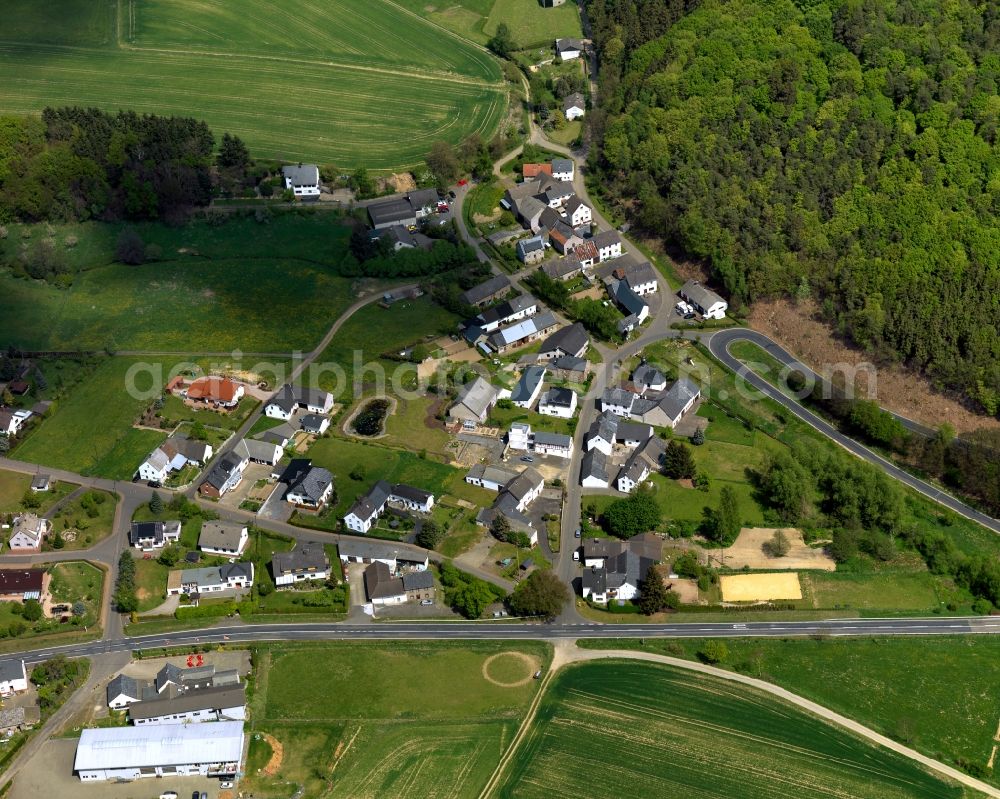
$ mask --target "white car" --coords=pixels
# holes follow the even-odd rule
[[[159,799],[178,799],[178,794],[173,791],[162,792],[159,796]]]
[[[232,789],[234,786],[234,782],[227,780],[220,782],[220,789]]]

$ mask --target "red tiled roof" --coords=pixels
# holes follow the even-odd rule
[[[165,389],[168,394],[179,387],[183,386],[184,382],[183,378],[179,375],[170,379],[166,385]]]
[[[590,240],[585,240],[573,249],[573,253],[574,257],[581,261],[588,260],[596,260],[599,256],[596,245]]]
[[[41,592],[45,569],[0,569],[0,595],[19,594],[34,591]]]
[[[238,385],[233,381],[227,378],[211,377],[204,377],[194,381],[188,388],[187,396],[192,399],[199,399],[209,401],[232,402],[235,398]]]
[[[552,175],[552,165],[549,163],[524,163],[522,169],[524,178],[527,179],[536,177],[540,174]]]

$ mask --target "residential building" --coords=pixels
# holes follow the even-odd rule
[[[243,385],[224,377],[209,376],[195,379],[187,388],[185,394],[188,400],[227,409],[234,408],[244,396],[245,391]]]
[[[106,698],[108,707],[115,710],[123,709],[131,704],[155,697],[157,693],[153,684],[150,680],[140,680],[120,673],[108,683],[106,690]]]
[[[272,466],[276,465],[284,454],[283,445],[277,441],[269,441],[253,439],[241,439],[233,449],[238,457],[244,458],[251,463],[265,464]]]
[[[150,551],[162,548],[172,543],[176,543],[179,539],[181,531],[181,520],[169,520],[167,521],[132,522],[130,527],[129,540],[131,547],[145,551]]]
[[[553,172],[553,163],[524,163],[522,166],[522,175],[524,180],[529,180],[534,179],[543,174],[551,176]]]
[[[366,593],[370,602],[376,606],[401,604],[411,601],[433,600],[435,592],[433,573],[426,571],[405,572],[399,576],[395,576],[388,566],[380,561],[375,561],[364,570],[364,580]]]
[[[330,425],[330,418],[322,415],[309,413],[302,416],[300,420],[301,429],[308,434],[317,436],[322,435],[327,431]]]
[[[512,299],[486,309],[477,318],[477,326],[486,333],[491,333],[503,326],[534,315],[538,309],[538,303],[536,299],[529,295],[522,294]]]
[[[469,421],[483,423],[498,400],[498,390],[481,377],[477,376],[476,378],[462,387],[454,404],[449,408],[448,415],[454,421]]]
[[[632,383],[639,394],[644,394],[648,391],[656,392],[660,392],[666,389],[667,380],[665,374],[658,368],[644,361],[633,371],[631,378]]]
[[[571,182],[556,180],[547,176],[541,176],[537,182],[540,191],[536,196],[544,205],[554,209],[562,209],[567,202],[575,195],[575,188]]]
[[[637,395],[623,388],[610,387],[604,390],[600,402],[600,411],[608,411],[614,415],[627,418],[631,414],[631,409]]]
[[[218,499],[234,488],[242,481],[243,473],[249,463],[248,458],[231,451],[222,455],[220,459],[216,462],[199,488],[199,493],[205,496]]]
[[[82,730],[75,756],[74,770],[83,782],[130,780],[147,777],[180,776],[234,777],[240,771],[245,743],[242,721],[222,721],[211,724],[154,725],[139,735],[134,728],[99,728]]]
[[[344,538],[337,544],[341,561],[345,564],[357,563],[366,564],[378,561],[386,564],[391,571],[402,570],[426,570],[429,562],[427,555],[411,548],[405,548],[394,543],[374,540],[350,539]]]
[[[435,500],[434,495],[430,492],[404,484],[399,483],[393,485],[387,501],[389,505],[394,505],[409,511],[428,514],[432,511]]]
[[[619,423],[619,416],[609,410],[604,410],[594,421],[584,437],[584,446],[587,452],[596,449],[606,456],[610,455],[616,442],[617,430]]]
[[[620,420],[615,425],[614,441],[626,449],[634,449],[644,444],[647,440],[653,436],[653,428],[648,424],[644,424]]]
[[[283,587],[305,581],[327,581],[331,575],[331,564],[324,547],[316,543],[303,543],[288,552],[276,552],[272,558],[272,572],[276,586]]]
[[[612,279],[608,286],[608,293],[625,315],[618,325],[620,332],[628,332],[636,328],[649,317],[649,307],[646,302],[633,291],[624,280]]]
[[[198,542],[198,548],[204,552],[234,558],[242,554],[248,542],[248,528],[245,524],[212,520],[203,522]]]
[[[462,302],[470,306],[484,307],[501,298],[511,289],[511,283],[508,277],[500,275],[492,277],[468,290],[461,295]]]
[[[9,547],[12,553],[27,552],[40,552],[45,536],[51,531],[51,523],[45,518],[32,513],[24,513],[13,519],[13,532],[9,541]]]
[[[550,168],[550,173],[554,180],[573,182],[575,175],[575,167],[574,163],[571,159],[563,158],[556,158],[551,161]]]
[[[547,276],[554,280],[566,281],[580,274],[583,269],[583,265],[574,256],[570,256],[560,259],[552,259],[542,264],[541,269]]]
[[[560,221],[554,227],[549,230],[549,239],[553,248],[562,255],[574,253],[576,248],[583,244],[583,238],[574,231],[574,229],[564,222]]]
[[[252,562],[237,562],[214,566],[183,570],[171,573],[180,575],[173,580],[168,579],[167,596],[186,594],[193,598],[208,594],[215,594],[242,591],[252,587],[254,579],[254,566]]]
[[[601,449],[595,447],[587,451],[583,456],[581,463],[580,484],[586,488],[608,488],[610,481],[608,470],[608,457]]]
[[[495,506],[506,496],[511,499],[516,510],[523,513],[527,508],[541,493],[544,487],[544,481],[541,475],[534,469],[529,467],[507,483],[501,491]]]
[[[48,577],[45,569],[27,568],[0,568],[0,601],[23,602],[30,599],[41,600],[48,584]]]
[[[273,444],[284,449],[295,436],[298,431],[289,423],[284,423],[272,428],[266,430],[255,435],[253,440],[257,440],[269,444]],[[250,456],[251,450],[247,449],[242,455]]]
[[[214,449],[210,444],[183,436],[175,434],[166,439],[157,449],[153,450],[137,471],[138,477],[143,480],[164,483],[173,472],[179,471],[190,465],[203,465],[212,459]]]
[[[573,449],[573,439],[569,435],[552,433],[541,431],[534,433],[532,444],[535,452],[542,455],[548,455],[568,459],[572,457]]]
[[[586,101],[581,93],[577,92],[571,94],[564,99],[563,104],[563,112],[567,120],[571,121],[585,116],[586,110]]]
[[[527,265],[531,265],[539,263],[544,260],[545,254],[545,243],[542,236],[538,235],[529,238],[518,240],[516,247],[517,256],[519,260]]]
[[[291,189],[295,198],[303,200],[317,200],[321,194],[319,168],[315,165],[301,163],[296,166],[283,166],[281,170],[286,190]]]
[[[665,445],[659,437],[649,436],[644,443],[637,447],[618,473],[616,480],[616,487],[619,492],[630,493],[653,472],[658,471],[665,451]]]
[[[570,60],[575,59],[580,57],[584,49],[584,45],[581,41],[570,38],[561,38],[555,40],[555,50],[560,60],[564,62]]]
[[[435,189],[426,189],[413,191],[401,198],[394,198],[376,201],[368,205],[368,212],[372,228],[376,230],[391,228],[397,226],[410,227],[416,225],[418,220],[435,212],[439,198]]]
[[[50,490],[51,482],[51,477],[47,474],[37,474],[32,479],[30,487],[30,491],[37,493],[46,492]]]
[[[239,673],[235,670],[216,670],[215,665],[210,663],[191,667],[183,667],[167,662],[156,674],[153,683],[153,687],[156,693],[162,695],[166,691],[177,690],[182,691],[197,690],[209,687],[239,684]]]
[[[488,466],[481,464],[477,464],[470,469],[465,478],[466,482],[479,487],[498,492],[509,482],[517,476],[518,472],[499,466]],[[527,429],[530,438],[530,425],[524,425]]]
[[[635,536],[626,542],[608,541],[583,542],[584,570],[582,577],[582,596],[602,605],[613,599],[622,602],[632,600],[638,596],[641,582],[645,580],[649,571],[661,558],[662,541],[649,534]]]
[[[683,376],[671,386],[669,390],[658,396],[648,399],[637,401],[632,409],[632,416],[654,426],[674,428],[681,420],[694,406],[700,397],[700,388],[687,378]]]
[[[557,7],[561,6],[565,4],[566,0],[541,0],[542,7],[551,8]]]
[[[7,659],[0,662],[0,696],[6,697],[26,691],[28,687],[28,680],[24,661],[19,659]]]
[[[523,371],[519,380],[512,391],[511,398],[512,403],[520,408],[530,409],[538,398],[541,391],[546,370],[543,366],[529,366]]]
[[[0,709],[0,736],[8,738],[18,732],[34,728],[41,721],[40,708],[36,705],[30,705],[26,707],[21,706],[7,707]]]
[[[16,434],[22,425],[22,421],[21,417],[15,415],[14,410],[7,408],[0,408],[0,434],[12,437]]]
[[[242,721],[246,719],[246,701],[245,686],[241,683],[236,685],[218,686],[180,692],[169,692],[165,695],[128,705],[128,718],[134,726],[182,725],[224,721]]]
[[[592,208],[576,195],[567,201],[563,210],[568,223],[574,228],[591,224],[592,220]]]
[[[516,324],[499,330],[487,339],[488,346],[497,353],[502,353],[514,348],[524,345],[543,337],[557,328],[558,323],[551,311],[546,311],[533,317],[524,320]]]
[[[543,342],[539,351],[539,358],[547,360],[566,356],[581,357],[585,354],[590,343],[589,335],[583,325],[578,322],[559,329]]]
[[[588,267],[592,266],[598,262],[599,254],[594,242],[590,239],[586,239],[581,243],[575,246],[573,250],[573,255],[584,267]]]
[[[590,366],[586,358],[566,355],[553,358],[548,365],[554,379],[564,380],[572,382],[581,383],[586,381]]]
[[[596,233],[591,240],[595,245],[598,251],[599,261],[602,262],[622,256],[623,248],[623,242],[618,232],[614,230],[609,230]]]
[[[368,533],[389,504],[406,510],[426,514],[432,511],[435,499],[432,493],[404,484],[391,485],[385,481],[380,480],[375,483],[368,493],[358,498],[344,519],[344,524],[347,529],[361,533]]]
[[[705,318],[718,319],[724,318],[729,305],[721,296],[694,280],[689,280],[680,288],[679,295],[693,306],[697,312]]]
[[[280,480],[288,485],[284,500],[303,509],[318,510],[327,502],[333,491],[333,475],[325,468],[312,465],[307,461],[302,465],[302,459],[298,459],[298,463],[293,460]],[[292,464],[296,464],[295,470],[291,470]]]
[[[508,445],[512,450],[526,451],[530,449],[532,432],[530,424],[518,422],[512,424],[508,434]]]
[[[329,414],[334,404],[333,396],[326,392],[299,386],[293,386],[286,384],[277,391],[265,405],[264,412],[266,416],[287,421],[300,409],[304,409],[309,413],[322,415]]]
[[[562,418],[572,418],[576,410],[578,400],[575,392],[567,388],[556,387],[548,390],[541,396],[538,407],[538,412],[543,415],[556,416]]]

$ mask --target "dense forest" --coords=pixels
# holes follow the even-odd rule
[[[636,225],[707,264],[737,305],[768,296],[815,297],[830,324],[869,353],[903,362],[928,374],[937,384],[962,390],[990,415],[1000,409],[1000,4],[955,0],[670,0],[588,0],[587,8],[601,61],[601,106],[592,116],[595,170],[611,202],[619,201]]]

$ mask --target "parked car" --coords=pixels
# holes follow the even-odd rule
[[[577,562],[580,561],[580,552],[578,549],[573,551],[573,561]]]
[[[225,780],[220,782],[220,789],[230,789],[234,788],[234,782],[229,780]]]
[[[174,791],[164,791],[159,795],[159,799],[178,799],[178,794]]]
[[[528,455],[520,457],[520,461],[530,463],[534,461],[534,458],[531,456],[526,456]]]
[[[199,791],[196,790],[192,792],[192,799],[200,799],[201,795]]]
[[[162,488],[162,482],[155,480],[149,480],[147,483],[148,487],[153,488]]]
[[[429,599],[423,599],[425,600],[421,600],[420,605],[425,606],[429,606],[434,604],[433,600]]]
[[[695,318],[696,314],[692,312],[687,312],[689,313],[685,313],[683,317],[685,320],[689,320]]]
[[[202,790],[200,797],[200,799],[208,799],[208,795],[207,792],[203,791]]]
[[[574,537],[577,538],[581,538],[581,528],[578,527],[574,532]]]
[[[457,197],[456,193],[453,190],[448,192],[448,196],[452,199],[456,199]]]

